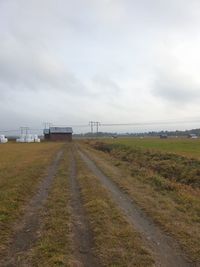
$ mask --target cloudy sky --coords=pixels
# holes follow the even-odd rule
[[[92,120],[108,123],[151,122],[160,121],[189,121],[199,120],[199,123],[162,126],[143,126],[144,130],[163,128],[181,129],[193,127],[199,127],[200,119],[200,0],[139,0],[4,0],[0,0],[0,129],[15,129],[25,125],[32,127],[41,127],[44,121],[51,122],[57,125],[86,124]],[[137,127],[115,128],[110,127],[102,130],[136,131],[142,129]]]

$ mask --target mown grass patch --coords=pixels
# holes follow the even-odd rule
[[[109,194],[99,181],[87,168],[79,159],[78,164],[79,170],[78,175],[78,179],[80,186],[86,212],[88,216],[88,220],[93,233],[95,252],[96,255],[100,260],[103,266],[153,266],[154,263],[149,251],[144,247],[139,235],[129,224],[113,202]]]
[[[56,266],[70,266],[69,262],[72,254],[71,246],[70,211],[70,206],[69,202],[70,200],[69,183],[68,179],[69,175],[69,167],[68,152],[66,148],[57,173],[54,179],[44,210],[41,211],[42,215],[42,223],[40,235],[40,238],[37,243],[32,250],[31,261],[31,266],[43,267]]]
[[[26,204],[28,200],[32,197],[35,191],[40,180],[46,175],[47,167],[51,162],[56,153],[60,148],[63,144],[53,143],[27,144],[19,144],[12,143],[8,144],[2,145],[0,147],[0,195],[0,252],[6,248],[7,242],[12,231],[12,226],[16,219],[23,215],[23,208]]]

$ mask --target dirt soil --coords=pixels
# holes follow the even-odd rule
[[[100,265],[98,261],[94,256],[92,251],[93,245],[93,240],[86,217],[83,206],[79,187],[78,182],[76,178],[76,174],[77,170],[76,167],[76,163],[73,150],[71,153],[71,163],[70,178],[71,200],[72,223],[73,243],[73,250],[75,261],[70,264],[74,267],[99,267]]]
[[[181,267],[196,266],[188,261],[185,257],[177,242],[171,237],[162,231],[138,206],[129,196],[120,190],[118,186],[107,177],[84,152],[79,150],[79,153],[82,159],[93,173],[97,176],[103,185],[109,190],[111,194],[113,199],[121,209],[126,216],[128,220],[134,227],[134,228],[140,232],[144,241],[151,249],[153,251],[156,262],[156,266],[173,267]]]
[[[40,223],[41,219],[39,210],[43,207],[44,203],[47,198],[49,189],[50,189],[53,179],[55,175],[61,158],[64,151],[59,151],[54,160],[52,164],[49,168],[48,173],[44,180],[40,183],[39,188],[37,192],[31,200],[24,210],[24,214],[23,218],[14,225],[14,233],[12,239],[10,240],[10,244],[5,254],[5,256],[0,262],[0,266],[4,267],[29,266],[27,254],[32,247],[36,240],[38,239],[40,230]]]

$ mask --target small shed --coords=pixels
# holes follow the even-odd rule
[[[73,131],[71,127],[51,127],[48,129],[44,129],[44,136],[45,140],[54,141],[72,141],[72,135]]]

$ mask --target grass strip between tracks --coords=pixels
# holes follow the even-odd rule
[[[36,245],[33,249],[31,258],[32,266],[52,267],[55,266],[70,266],[69,263],[72,255],[71,246],[70,208],[69,202],[70,200],[69,183],[68,179],[69,175],[69,168],[68,149],[66,148],[62,159],[56,176],[52,185],[45,207],[44,211],[41,211],[42,215],[42,226],[39,240]]]

